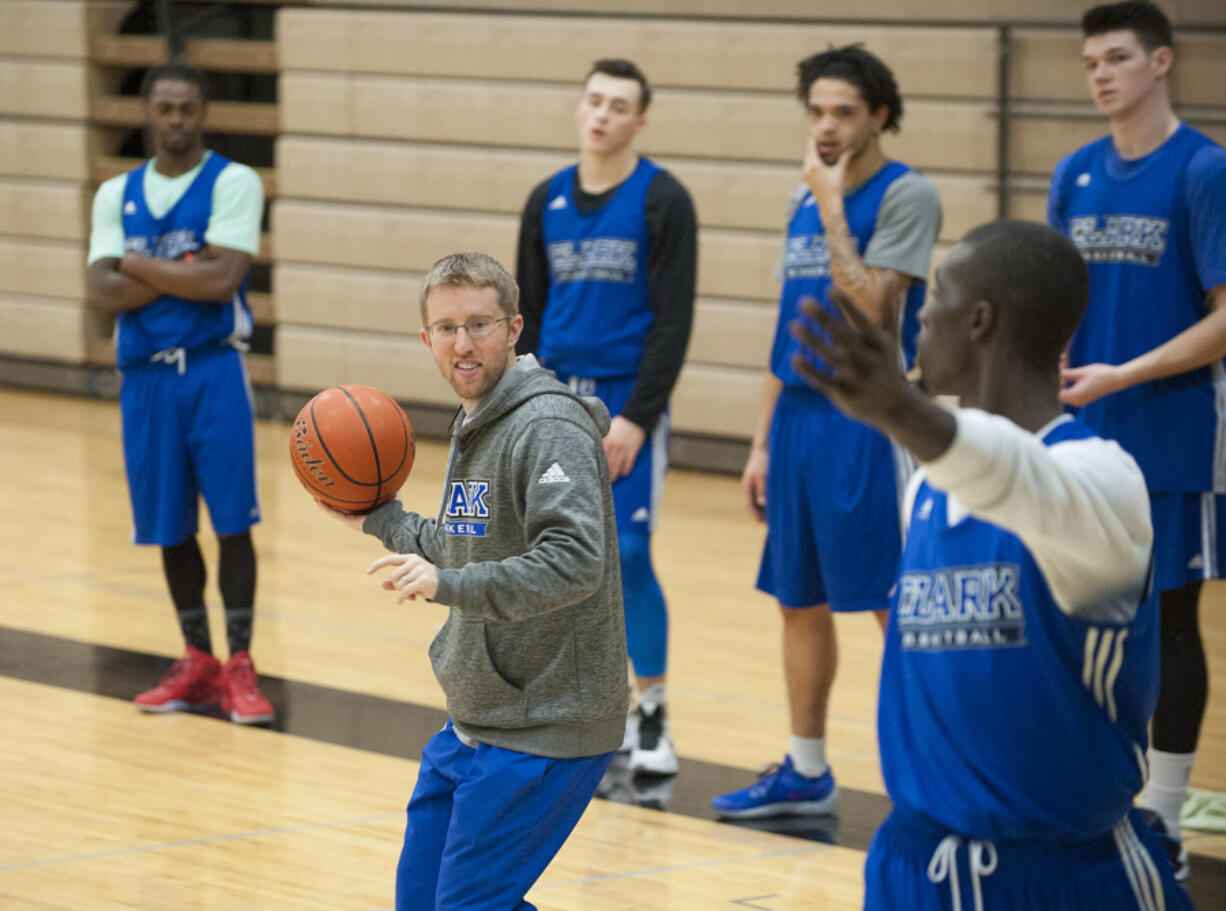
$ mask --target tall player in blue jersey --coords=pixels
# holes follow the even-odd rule
[[[876,611],[883,622],[900,546],[899,499],[908,469],[897,451],[882,434],[839,413],[824,396],[811,390],[790,365],[796,346],[786,331],[802,295],[826,299],[832,287],[839,289],[872,321],[887,328],[905,354],[913,334],[905,324],[918,310],[942,216],[934,186],[907,165],[887,159],[880,145],[881,133],[898,130],[903,107],[893,75],[879,59],[857,45],[817,53],[798,64],[798,93],[812,123],[803,156],[803,184],[791,197],[782,273],[780,311],[761,411],[742,481],[752,513],[767,524],[768,533],[757,585],[778,600],[783,620],[783,661],[790,711],[790,738],[787,756],[753,785],[715,798],[712,806],[724,816],[741,818],[786,814],[824,814],[836,811],[838,792],[826,756],[827,703],[838,663],[833,612]]]
[[[1099,109],[1108,118],[1111,134],[1063,158],[1053,174],[1048,210],[1049,223],[1070,237],[1090,266],[1090,305],[1070,345],[1062,401],[1078,408],[1078,416],[1102,435],[1119,441],[1137,460],[1147,480],[1155,529],[1155,588],[1161,592],[1161,689],[1152,729],[1151,778],[1141,803],[1160,814],[1181,858],[1180,877],[1187,877],[1186,850],[1179,841],[1179,812],[1187,789],[1207,699],[1207,666],[1199,629],[1198,604],[1203,580],[1222,577],[1226,556],[1226,398],[1226,217],[1226,150],[1178,119],[1172,110],[1168,86],[1173,60],[1171,24],[1151,3],[1127,2],[1096,7],[1085,13],[1083,54],[1090,90]]]
[[[791,329],[808,351],[792,360],[800,375],[846,412],[888,433],[923,463],[907,490],[908,529],[887,628],[879,695],[878,728],[883,776],[894,807],[869,846],[865,909],[1034,911],[1191,909],[1162,845],[1131,802],[1144,783],[1147,723],[1157,698],[1158,605],[1146,596],[1153,540],[1144,477],[1133,457],[1061,411],[1059,359],[1087,305],[1088,272],[1075,247],[1052,228],[1031,222],[999,221],[972,230],[937,271],[921,316],[917,358],[926,392],[957,397],[959,407],[949,410],[906,381],[893,354],[893,340],[847,304],[840,319],[810,300]]]
[[[517,267],[524,327],[517,350],[534,354],[579,394],[599,396],[614,417],[605,444],[615,499],[629,653],[639,699],[629,716],[623,749],[634,772],[668,775],[678,770],[666,707],[668,620],[665,599],[650,559],[650,532],[654,530],[667,459],[668,401],[683,363],[691,329],[697,253],[695,212],[687,191],[672,175],[635,151],[633,141],[645,124],[652,91],[640,68],[628,60],[601,59],[588,75],[578,109],[579,162],[556,173],[532,190],[522,214]]]
[[[263,204],[262,184],[253,170],[206,150],[202,142],[207,92],[202,72],[190,67],[171,63],[150,69],[142,86],[143,109],[155,154],[149,162],[100,186],[95,199],[89,257],[90,298],[95,307],[116,315],[117,366],[122,376],[120,401],[125,459],[137,544],[160,545],[165,574],[187,650],[154,688],[135,696],[141,710],[159,712],[219,704],[234,722],[254,723],[272,720],[273,709],[259,689],[250,653],[257,562],[249,529],[259,518],[255,476],[253,405],[243,354],[252,322],[245,295],[248,266],[258,247]],[[224,666],[213,656],[204,598],[207,570],[196,538],[198,497],[204,496],[220,548],[218,582],[223,600],[230,657]]]

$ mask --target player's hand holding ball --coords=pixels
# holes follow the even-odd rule
[[[322,500],[316,499],[316,505],[321,511],[351,528],[360,532],[363,528],[367,513],[351,513],[338,510]]]

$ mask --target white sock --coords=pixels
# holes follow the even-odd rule
[[[826,743],[825,738],[812,738],[790,735],[789,742],[789,754],[792,759],[794,769],[800,774],[806,777],[813,778],[823,775],[828,767],[826,759]]]
[[[663,681],[650,686],[639,694],[639,704],[644,711],[653,712],[660,706],[665,704],[666,700],[666,685]]]
[[[1175,838],[1181,838],[1180,821],[1180,811],[1189,786],[1190,775],[1196,755],[1195,751],[1187,753],[1170,753],[1150,748],[1148,756],[1150,774],[1149,781],[1139,801],[1141,806],[1157,812],[1162,819],[1170,835]]]

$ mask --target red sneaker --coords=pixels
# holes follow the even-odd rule
[[[253,662],[247,650],[233,654],[222,670],[221,705],[223,712],[227,713],[233,722],[244,724],[253,724],[271,722],[275,716],[272,706],[259,690]]]
[[[144,712],[169,712],[214,705],[220,701],[221,695],[220,683],[221,665],[215,657],[188,645],[186,655],[181,659],[177,660],[161,678],[157,686],[134,697],[134,704]]]

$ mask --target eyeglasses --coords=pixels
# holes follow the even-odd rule
[[[462,324],[457,324],[451,321],[443,320],[427,325],[426,330],[433,339],[446,341],[454,340],[462,327],[470,339],[482,339],[492,334],[500,323],[507,321],[511,318],[505,316],[500,318],[478,317],[471,318]]]

